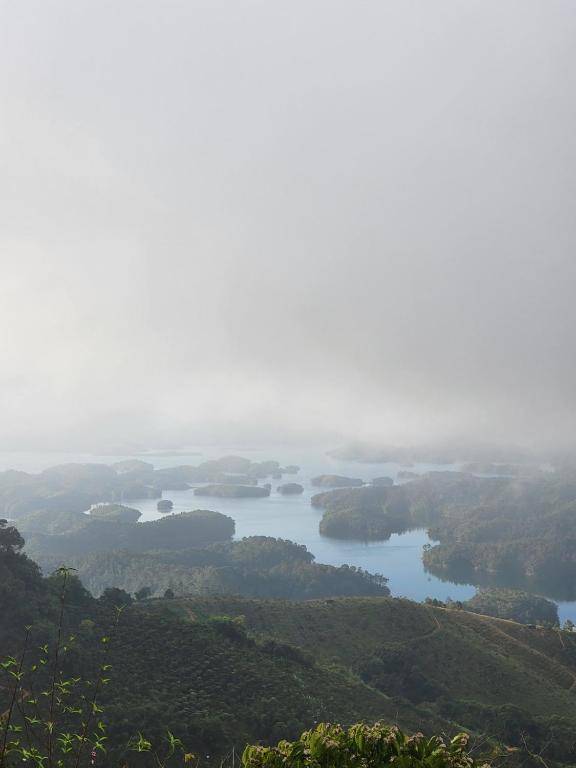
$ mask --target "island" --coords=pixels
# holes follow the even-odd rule
[[[90,511],[90,516],[95,518],[118,521],[119,522],[137,522],[141,516],[141,512],[137,509],[122,505],[108,503],[110,504],[100,504],[93,507]]]
[[[172,512],[174,506],[172,501],[167,499],[163,499],[157,502],[157,511],[163,513],[167,513]]]
[[[249,486],[233,484],[212,484],[194,489],[194,495],[199,496],[205,496],[225,498],[260,498],[270,496],[271,487],[268,483],[262,486],[251,485]]]
[[[316,487],[330,487],[334,488],[339,487],[356,487],[364,485],[364,481],[359,478],[354,478],[333,474],[324,474],[314,477],[311,481],[312,485]]]
[[[257,485],[259,480],[269,477],[281,478],[282,473],[295,474],[299,468],[293,464],[283,469],[278,461],[268,460],[257,462],[238,456],[225,456],[219,459],[211,459],[195,466],[185,465],[156,469],[151,463],[137,459],[126,459],[110,465],[99,463],[71,463],[54,466],[38,473],[9,470],[0,473],[0,517],[10,519],[20,519],[31,514],[49,514],[82,513],[97,505],[106,503],[122,505],[130,501],[149,499],[161,499],[163,492],[173,490],[187,490],[194,485]],[[254,496],[265,495],[256,490]]]
[[[392,477],[384,476],[382,477],[374,478],[372,481],[372,485],[376,487],[389,487],[394,485],[394,481]]]
[[[283,495],[302,494],[304,490],[304,488],[301,484],[292,482],[290,483],[286,483],[278,486],[277,491]]]

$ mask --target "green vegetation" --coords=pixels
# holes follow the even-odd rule
[[[120,587],[132,594],[143,587],[149,587],[153,596],[161,596],[168,588],[178,595],[200,595],[233,594],[256,597],[276,597],[294,599],[329,597],[343,595],[389,595],[386,578],[346,566],[337,567],[313,563],[314,557],[304,546],[288,541],[266,537],[250,537],[239,541],[211,546],[207,548],[136,553],[125,550],[93,553],[80,556],[70,556],[66,561],[73,567],[93,594],[98,595],[110,587]],[[42,557],[40,562],[46,572],[59,565],[59,559]]]
[[[105,519],[129,523],[138,521],[142,515],[139,510],[118,504],[100,504],[93,507],[90,511],[90,515],[95,518]]]
[[[106,750],[105,765],[128,764],[126,749],[137,745],[133,737],[143,732],[152,743],[161,744],[169,731],[199,755],[222,757],[234,746],[240,751],[247,742],[297,736],[308,724],[325,717],[350,723],[379,711],[395,714],[385,697],[338,672],[325,670],[315,664],[309,654],[280,641],[250,637],[241,621],[221,616],[183,622],[170,607],[176,600],[148,601],[145,589],[136,605],[120,590],[109,590],[96,602],[66,570],[66,613],[61,613],[62,574],[46,580],[20,551],[23,542],[12,529],[3,525],[0,537],[0,567],[7,578],[1,583],[18,589],[22,582],[38,591],[38,601],[29,593],[26,608],[5,589],[0,594],[0,608],[4,620],[0,626],[0,656],[8,657],[3,667],[7,682],[0,681],[0,733],[7,736],[0,763],[5,768],[22,764],[23,760],[38,767],[87,765],[91,749]],[[137,754],[129,765],[161,765],[151,760],[136,761]],[[117,607],[124,608],[116,624]],[[74,760],[82,748],[81,762]]]
[[[90,553],[124,548],[134,552],[141,552],[152,549],[181,549],[187,547],[202,547],[216,542],[228,540],[233,536],[235,525],[231,518],[217,512],[206,510],[196,510],[168,516],[159,520],[141,523],[124,521],[79,513],[70,516],[70,527],[57,533],[39,533],[25,523],[28,538],[27,551],[42,562],[50,558],[69,558]]]
[[[47,645],[46,664],[39,664],[37,691],[51,691],[52,679],[65,706],[86,706],[81,694],[94,695],[94,685],[101,677],[97,698],[102,729],[88,728],[91,740],[100,733],[106,735],[104,765],[147,765],[152,753],[126,753],[136,734],[144,733],[146,742],[167,746],[166,732],[208,763],[256,742],[274,743],[283,738],[294,739],[317,722],[370,723],[381,719],[412,731],[448,734],[444,744],[464,728],[490,753],[496,740],[512,749],[510,765],[537,766],[540,752],[550,768],[575,764],[573,732],[576,725],[576,636],[571,632],[534,628],[458,610],[436,608],[390,598],[344,598],[299,602],[221,597],[148,599],[144,589],[135,603],[121,590],[108,590],[96,601],[75,577],[68,575],[65,620],[59,623],[62,574],[44,580],[23,551],[18,531],[4,523],[0,528],[0,654],[14,657],[5,669],[8,676],[20,659],[28,625],[33,653],[25,664],[36,664],[36,648]],[[260,555],[258,543],[247,539],[235,552],[233,543],[214,547],[212,555],[264,563],[271,567],[290,556],[296,564],[310,565],[308,552],[294,544],[264,541]],[[15,690],[17,703],[33,708],[25,678],[0,688],[0,713],[7,713]],[[418,765],[406,750],[418,747],[432,766],[444,747],[427,756],[425,739],[406,740],[394,730],[388,736],[400,744],[408,765]],[[54,734],[78,733],[76,713],[61,711],[54,720]],[[255,750],[254,759],[270,760],[279,753]],[[69,646],[54,665],[54,648]],[[40,731],[47,720],[45,708],[35,725]],[[124,607],[113,632],[117,607]],[[106,637],[107,658],[104,663],[102,637]],[[9,731],[10,742],[20,738],[17,731]],[[11,723],[19,727],[20,709]],[[103,663],[113,666],[102,676]]]
[[[558,612],[556,604],[546,599],[520,591],[507,589],[486,588],[478,591],[474,597],[463,603],[463,608],[476,613],[514,621],[525,624],[534,624],[548,626],[558,625]]]
[[[410,508],[403,487],[382,487],[366,486],[361,488],[349,488],[326,492],[312,496],[312,505],[325,509],[319,528],[321,534],[335,538],[370,540],[386,540],[393,533],[403,532],[413,526],[413,519],[410,513]]]
[[[423,557],[426,568],[444,579],[484,585],[504,585],[567,600],[576,599],[576,478],[571,473],[543,475],[526,478],[481,477],[455,472],[434,472],[400,486],[385,488],[366,487],[341,489],[318,494],[312,498],[312,504],[324,509],[319,531],[326,536],[367,540],[381,540],[413,528],[427,528],[432,539],[440,543],[426,548]]]
[[[558,599],[571,600],[576,598],[576,479],[570,473],[520,480],[496,478],[472,478],[464,476],[436,507],[436,519],[430,528],[430,536],[441,543],[424,552],[424,564],[432,572],[455,581],[466,579],[478,584],[501,584],[551,596]]]
[[[323,723],[304,733],[294,742],[282,741],[275,747],[248,746],[245,750],[242,758],[243,768],[304,768],[308,766],[315,768],[356,768],[360,765],[370,768],[377,768],[388,765],[415,768],[474,768],[479,764],[469,755],[468,748],[469,737],[462,733],[448,740],[435,736],[428,738],[419,733],[409,737],[399,729],[379,723],[373,725],[357,724],[346,730],[340,726]]]
[[[122,502],[130,499],[143,498],[159,498],[162,490],[154,484],[154,472],[141,469],[117,472],[114,468],[100,464],[69,464],[51,468],[39,474],[9,471],[0,473],[0,512],[11,518],[19,518],[25,515],[42,511],[51,512],[57,511],[61,513],[86,511],[93,505],[106,502]]]
[[[392,598],[354,598],[292,603],[217,597],[209,599],[176,600],[173,609],[193,620],[219,614],[243,618],[246,628],[259,637],[272,637],[304,649],[324,667],[341,669],[392,699],[397,707],[397,721],[406,727],[416,727],[428,733],[466,728],[475,733],[489,734],[524,754],[523,766],[533,765],[526,757],[525,748],[536,754],[544,748],[547,765],[574,764],[576,757],[573,735],[576,724],[576,634],[522,625],[464,611],[430,607]]]
[[[220,459],[207,461],[195,466],[184,466],[155,470],[152,464],[138,460],[127,460],[109,466],[102,464],[67,464],[53,467],[37,474],[14,471],[0,472],[0,514],[13,519],[36,513],[81,513],[98,504],[117,503],[146,498],[161,499],[162,491],[185,489],[196,483],[225,484],[257,484],[258,480],[271,476],[276,478],[281,477],[283,472],[290,474],[298,471],[297,467],[281,468],[277,461],[254,462],[240,457],[228,456]]]
[[[134,753],[135,759],[130,761],[133,766],[162,768],[187,762],[192,755],[186,754],[182,742],[169,731],[164,734],[164,744],[157,748],[137,730],[131,738],[108,749],[108,736],[102,705],[110,678],[110,653],[122,608],[116,610],[111,635],[99,637],[91,643],[78,643],[76,633],[84,639],[93,637],[95,622],[88,618],[78,621],[83,611],[94,607],[89,596],[68,569],[62,567],[45,583],[45,589],[57,602],[51,604],[50,620],[39,627],[32,624],[26,626],[20,651],[0,658],[0,768],[16,768],[25,764],[40,768],[87,768],[110,758],[117,764],[128,765],[129,754]],[[10,552],[13,564],[24,557],[19,552],[21,542],[14,542],[3,548],[4,555]],[[5,542],[11,532],[4,527],[0,532],[0,540]],[[81,673],[87,668],[92,673],[88,677]],[[52,630],[46,643],[46,632]]]

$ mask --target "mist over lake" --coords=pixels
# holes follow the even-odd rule
[[[394,768],[575,768],[576,757],[576,0],[362,0],[258,0],[0,0],[0,768]]]

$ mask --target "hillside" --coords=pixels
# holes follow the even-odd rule
[[[97,552],[67,557],[66,563],[75,569],[78,576],[94,596],[99,596],[107,587],[119,587],[131,593],[145,587],[155,596],[162,596],[168,588],[178,595],[203,595],[230,594],[264,598],[273,597],[295,599],[323,598],[337,596],[385,596],[389,594],[386,577],[344,565],[337,567],[314,562],[314,557],[305,547],[286,540],[254,536],[235,541],[216,544],[202,548],[196,548],[134,552],[127,550]],[[39,555],[38,560],[45,573],[49,573],[61,564],[61,557]],[[156,523],[148,524],[159,526],[171,517]]]
[[[410,731],[454,734],[465,727],[485,747],[495,739],[524,753],[525,742],[533,752],[545,751],[547,764],[551,767],[575,764],[574,733],[576,726],[576,634],[535,628],[475,614],[385,597],[296,601],[245,599],[231,596],[142,600],[125,608],[116,631],[111,631],[115,614],[105,596],[99,601],[90,596],[75,577],[71,577],[67,624],[76,639],[64,662],[64,674],[89,680],[102,654],[102,636],[109,634],[110,685],[101,694],[112,765],[128,739],[139,731],[158,741],[169,728],[193,752],[218,758],[253,741],[272,743],[281,738],[294,738],[321,720],[350,724],[359,720],[396,723]],[[26,622],[34,625],[30,664],[41,640],[53,644],[56,636],[58,579],[42,579],[35,565],[21,552],[23,541],[15,529],[3,525],[0,552],[0,617],[0,656],[19,652]],[[273,540],[264,542],[270,566],[288,546],[294,558],[306,558],[305,550]],[[263,551],[247,539],[238,548],[223,544],[220,549],[237,558],[263,557]],[[6,708],[6,687],[0,683],[0,706]],[[33,611],[23,610],[23,598]],[[527,760],[514,765],[533,765]]]
[[[139,606],[133,606],[123,618],[112,653],[114,659],[113,680],[105,702],[110,735],[114,743],[122,743],[138,729],[157,739],[168,727],[196,753],[223,756],[234,746],[240,751],[247,742],[259,740],[272,743],[282,738],[295,738],[301,731],[322,720],[351,724],[358,720],[384,719],[395,723],[399,709],[398,702],[350,677],[339,670],[317,665],[311,657],[286,644],[260,641],[248,636],[241,624],[219,617],[209,620],[186,622],[148,614]],[[429,724],[410,704],[400,705],[404,723],[417,730]],[[434,723],[442,727],[448,724],[444,721]]]
[[[545,744],[553,734],[558,759],[573,761],[572,734],[576,725],[576,636],[570,633],[528,627],[511,622],[461,611],[430,607],[392,598],[358,598],[292,603],[221,598],[176,601],[170,610],[178,610],[192,621],[219,614],[244,617],[247,627],[258,635],[274,637],[299,646],[311,653],[326,667],[336,665],[355,674],[371,687],[408,701],[417,707],[423,718],[449,719],[472,730],[489,732],[506,742],[519,746],[527,733],[535,746]]]

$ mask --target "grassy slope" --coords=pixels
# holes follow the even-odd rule
[[[458,611],[427,607],[403,600],[384,598],[353,598],[297,603],[245,600],[234,597],[177,601],[179,609],[188,613],[190,618],[214,614],[245,616],[247,626],[257,632],[274,636],[307,649],[324,662],[337,662],[351,670],[373,655],[399,663],[411,663],[430,680],[442,687],[451,699],[470,700],[493,706],[513,704],[536,716],[559,714],[576,724],[576,637],[552,630],[531,628],[508,621]]]
[[[160,737],[168,727],[194,751],[224,755],[233,745],[240,750],[246,742],[259,740],[274,741],[287,736],[293,738],[317,721],[327,720],[350,724],[359,720],[380,718],[395,723],[398,708],[394,701],[338,670],[331,670],[280,655],[243,634],[227,636],[226,628],[212,622],[183,622],[162,616],[163,610],[149,612],[136,605],[122,617],[111,656],[114,661],[106,709],[112,741],[120,743],[136,730]],[[415,709],[407,706],[403,720],[415,729],[424,724]],[[175,606],[177,601],[154,601],[158,607],[170,602]]]

